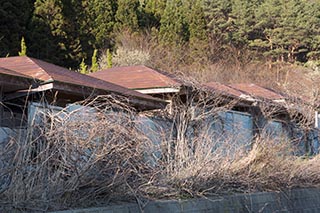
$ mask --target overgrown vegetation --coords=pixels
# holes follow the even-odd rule
[[[59,112],[48,110],[38,112],[28,133],[22,131],[1,148],[1,164],[0,177],[1,181],[0,202],[2,210],[17,210],[42,211],[91,206],[113,202],[138,200],[140,204],[150,199],[182,198],[262,191],[276,191],[300,187],[317,187],[320,183],[319,156],[305,158],[292,155],[295,148],[290,141],[279,139],[274,140],[270,137],[257,137],[252,144],[239,143],[239,133],[228,136],[217,134],[211,130],[216,115],[230,109],[237,104],[237,100],[226,99],[220,94],[200,92],[195,87],[192,95],[182,102],[177,96],[170,113],[162,111],[138,113],[126,104],[126,99],[112,96],[103,96],[70,106]],[[161,120],[150,125],[150,119]]]

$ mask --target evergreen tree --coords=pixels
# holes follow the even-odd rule
[[[89,34],[93,36],[90,39],[89,37],[91,45],[92,43],[95,48],[103,49],[108,48],[112,46],[113,34],[113,30],[115,23],[115,15],[117,6],[115,0],[107,0],[103,1],[99,0],[90,0],[88,1],[83,1],[83,6],[85,9],[85,14],[82,15],[87,18],[83,22],[82,28],[85,29],[85,34]]]
[[[17,55],[20,49],[20,42],[22,35],[26,35],[26,27],[31,16],[32,10],[32,6],[28,0],[0,0],[0,57],[6,56],[8,54],[13,55]]]
[[[83,44],[81,37],[82,33],[79,21],[79,15],[82,14],[82,7],[81,2],[74,0],[36,0],[35,5],[34,14],[29,29],[29,35],[32,45],[29,47],[31,56],[43,59],[65,67],[76,68],[81,61],[86,55],[82,48]]]
[[[206,50],[205,50],[208,46],[208,41],[206,29],[206,23],[203,9],[202,0],[196,0],[191,6],[191,11],[189,17],[189,23],[190,39],[189,41],[190,47],[193,53],[193,56],[197,58],[202,56],[206,54]]]
[[[129,1],[123,0],[14,0],[9,1],[0,0],[0,56],[21,54],[25,53],[20,42],[23,35],[28,46],[28,55],[70,68],[76,68],[84,58],[90,58],[94,53],[94,49],[114,49],[116,32],[129,29],[131,33],[142,32],[151,29],[160,43],[179,54],[185,50],[182,46],[188,44],[194,58],[201,58],[209,50],[213,53],[222,53],[234,48],[238,53],[243,49],[250,49],[260,57],[275,61],[304,62],[308,60],[320,60],[320,0],[225,0],[133,0]],[[216,58],[227,54],[208,54],[212,60]],[[206,49],[209,43],[211,49]]]
[[[22,37],[21,42],[21,51],[19,52],[19,56],[26,56],[27,55],[26,52],[27,52],[27,48],[24,37]]]
[[[139,23],[139,27],[142,29],[153,29],[151,28],[159,29],[161,17],[165,8],[166,4],[166,0],[147,0],[143,1],[140,1],[140,6],[138,16]]]
[[[170,0],[172,1],[167,1],[166,7],[163,15],[161,19],[160,35],[159,33],[161,44],[169,46],[178,47],[185,43],[189,40],[189,33],[187,15],[187,5],[185,5],[183,0]]]
[[[166,4],[167,0],[145,0],[144,3],[146,10],[147,11],[155,15],[156,18],[160,20],[163,14],[166,7]]]
[[[259,52],[264,52],[264,55],[274,60],[281,61],[288,61],[293,62],[297,60],[297,56],[302,61],[306,60],[308,48],[307,47],[311,37],[315,36],[310,30],[313,24],[310,21],[313,15],[307,10],[309,2],[308,1],[288,0],[266,0],[257,11],[256,16],[258,21],[255,27],[261,32],[260,37],[250,42],[251,47],[259,48]]]
[[[307,7],[306,11],[308,11],[309,16],[307,17],[307,21],[308,23],[306,27],[307,27],[309,31],[309,35],[306,41],[307,45],[305,46],[308,48],[307,59],[308,60],[314,61],[319,64],[320,64],[320,1],[307,1]]]
[[[67,67],[76,68],[83,58],[86,58],[85,50],[83,47],[82,34],[81,27],[81,23],[78,22],[81,20],[80,14],[81,15],[83,10],[81,1],[77,0],[62,0],[62,11],[61,11],[63,18],[63,22],[61,26],[61,32],[64,32],[59,37],[61,43],[63,43],[63,47],[67,54],[64,56],[66,61],[68,62]]]
[[[129,0],[131,1],[123,0],[118,0],[118,6],[117,11],[115,16],[116,20],[116,26],[117,30],[121,30],[125,29],[126,30],[130,30],[134,32],[139,30],[138,13],[138,9],[140,5],[139,0]]]
[[[30,41],[28,48],[28,54],[33,57],[45,60],[60,65],[65,66],[64,59],[64,54],[67,54],[60,47],[60,41],[59,36],[61,33],[60,29],[63,21],[61,11],[61,4],[56,0],[49,0],[45,1],[37,0],[34,5],[34,10],[32,18],[28,26],[28,37]]]
[[[239,48],[246,48],[249,41],[249,40],[253,39],[255,35],[253,26],[255,25],[255,11],[259,5],[260,2],[256,0],[233,0],[232,3],[232,9],[230,14],[229,15],[231,19],[230,32],[232,44],[233,45],[237,46]]]
[[[231,41],[231,39],[232,23],[230,15],[232,10],[232,5],[230,0],[220,0],[216,1],[208,0],[204,0],[204,7],[203,5],[205,15],[208,32],[212,40],[220,46],[220,50],[218,51],[223,51],[223,49],[227,49]]]

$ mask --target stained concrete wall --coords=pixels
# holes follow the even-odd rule
[[[249,194],[244,194],[218,197],[194,199],[178,201],[174,200],[164,201],[152,201],[147,203],[143,206],[139,206],[138,204],[134,204],[112,205],[104,207],[75,210],[60,211],[59,213],[128,213],[139,212],[162,213],[168,212],[177,213],[186,212],[184,213],[198,212],[202,213],[209,212],[221,212],[225,213],[232,212],[262,212],[266,213],[277,212],[304,212],[313,213],[320,212],[320,189],[300,189],[284,192],[268,192]]]
[[[0,146],[4,143],[6,143],[13,134],[13,130],[9,128],[4,127],[0,127]]]

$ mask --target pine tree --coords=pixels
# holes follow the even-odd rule
[[[265,56],[275,61],[284,61],[295,62],[299,57],[299,60],[305,61],[307,56],[309,41],[312,40],[315,35],[309,30],[313,28],[314,24],[310,22],[313,16],[308,9],[308,4],[311,3],[307,1],[289,0],[266,0],[257,11],[256,16],[259,21],[254,28],[258,29],[261,33],[260,38],[253,40],[250,45],[256,48],[260,48],[261,53],[263,51]]]
[[[309,17],[307,17],[307,21],[308,23],[306,27],[307,27],[309,31],[309,35],[306,40],[307,44],[306,47],[307,47],[309,51],[307,53],[307,60],[314,61],[318,64],[320,64],[320,2],[318,1],[308,1],[307,3],[307,7],[306,11],[308,11]]]
[[[277,47],[274,42],[275,42],[272,31],[276,28],[280,28],[279,22],[282,11],[281,6],[279,0],[267,0],[261,4],[257,9],[255,13],[255,18],[256,16],[257,21],[254,27],[255,27],[256,31],[260,33],[260,34],[257,38],[253,39],[249,42],[249,46],[258,52],[262,53],[264,57],[270,60],[279,58],[283,51]]]
[[[167,1],[166,8],[165,7],[164,13],[161,19],[160,35],[160,40],[163,45],[170,46],[180,46],[185,43],[189,40],[189,32],[187,18],[187,9],[185,4],[182,3],[185,1],[179,0],[170,0],[172,1]]]
[[[97,55],[98,51],[96,48],[93,53],[92,60],[91,68],[91,72],[95,72],[98,71],[99,66],[97,62]]]
[[[99,0],[90,0],[88,1],[83,1],[83,7],[85,8],[83,16],[85,17],[85,20],[83,21],[82,28],[85,29],[85,34],[87,35],[89,34],[93,36],[90,38],[90,43],[92,43],[95,48],[103,49],[108,48],[112,46],[113,35],[113,31],[115,23],[116,4],[116,0],[107,0],[103,1]]]
[[[31,42],[31,46],[29,47],[31,56],[49,61],[59,65],[70,67],[68,57],[69,51],[66,49],[70,46],[66,41],[68,33],[65,29],[66,21],[63,12],[63,4],[61,0],[50,0],[44,1],[40,0],[36,0],[34,12],[29,28],[29,33]]]
[[[200,58],[206,54],[206,50],[205,50],[208,46],[208,39],[206,29],[206,23],[203,9],[202,0],[197,0],[192,4],[191,8],[191,12],[189,16],[189,26],[190,36],[189,45],[193,53],[193,57]]]
[[[167,0],[145,0],[145,7],[147,11],[153,14],[160,20],[162,15],[163,15],[164,11],[166,7],[166,4]]]
[[[31,51],[27,52],[32,56],[39,58],[70,68],[77,68],[82,59],[86,57],[86,52],[83,51],[83,44],[87,42],[82,41],[82,33],[80,23],[81,20],[82,8],[81,2],[74,0],[45,0],[47,1],[40,0],[36,0],[35,4],[34,13],[29,28],[29,38],[31,45],[27,48]],[[91,52],[90,48],[87,52]]]
[[[21,42],[21,51],[19,52],[19,56],[26,56],[27,55],[26,52],[27,52],[27,48],[24,37],[22,37]]]
[[[12,55],[16,55],[20,50],[21,38],[24,34],[28,40],[26,29],[29,19],[32,14],[32,6],[29,2],[29,0],[12,0],[8,1],[2,0],[0,3],[0,57],[4,57],[8,54]]]
[[[233,0],[232,3],[232,10],[230,14],[230,17],[232,17],[231,34],[230,33],[231,37],[232,44],[239,48],[245,48],[248,46],[249,40],[253,39],[255,38],[254,29],[256,19],[255,18],[255,12],[261,2],[258,0]]]
[[[232,2],[229,0],[220,0],[216,1],[208,0],[204,0],[203,5],[206,22],[209,40],[209,42],[216,45],[210,47],[212,52],[215,53],[210,55],[210,60],[214,61],[219,60],[223,57],[225,52],[229,51],[232,38],[232,23],[230,15],[232,10]]]
[[[60,52],[58,44],[58,40],[56,37],[57,33],[52,32],[53,25],[49,23],[55,19],[57,20],[59,16],[56,17],[60,9],[60,7],[56,5],[54,0],[50,0],[43,2],[39,0],[35,0],[34,7],[33,15],[28,26],[28,34],[27,32],[29,42],[28,45],[28,54],[33,57],[41,59],[62,65],[61,62],[63,58],[59,54]],[[56,62],[60,61],[60,63]]]

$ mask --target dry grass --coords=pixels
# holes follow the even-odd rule
[[[230,47],[224,49],[217,38],[210,39],[209,47],[201,57],[194,54],[194,50],[188,44],[178,47],[161,45],[156,36],[157,32],[151,31],[136,33],[127,31],[117,33],[116,46],[119,48],[114,50],[113,66],[125,66],[143,64],[159,70],[162,70],[167,72],[181,74],[198,80],[203,83],[212,81],[229,84],[234,83],[253,83],[305,99],[312,99],[319,94],[318,86],[320,81],[319,73],[313,66],[307,68],[300,65],[281,62],[274,62],[261,60],[257,61],[255,57],[257,53],[245,49],[241,50]],[[101,68],[106,66],[106,57],[102,56],[100,62]]]
[[[7,164],[0,172],[1,186],[0,206],[5,210],[44,211],[105,204],[110,202],[151,199],[195,197],[229,193],[280,190],[298,187],[318,187],[320,182],[320,159],[318,155],[311,159],[292,156],[292,148],[288,142],[274,141],[267,138],[257,138],[251,150],[248,150],[248,144],[235,143],[236,134],[233,138],[217,137],[213,138],[209,130],[210,125],[198,126],[196,136],[189,134],[190,127],[195,124],[191,120],[202,121],[220,111],[229,109],[234,103],[226,102],[219,96],[208,97],[204,95],[202,100],[212,100],[207,102],[197,102],[200,109],[194,118],[188,118],[189,113],[194,109],[190,104],[187,108],[177,107],[172,115],[161,114],[165,121],[176,121],[167,126],[148,129],[147,124],[142,131],[137,112],[118,100],[108,96],[81,103],[83,107],[71,112],[66,109],[59,113],[50,111],[39,114],[44,120],[33,127],[34,137],[13,138],[0,153],[1,161]],[[150,132],[162,140],[160,144],[154,143],[154,139]],[[177,137],[167,137],[173,131]],[[161,116],[156,111],[154,115]],[[204,110],[209,107],[212,111]]]

